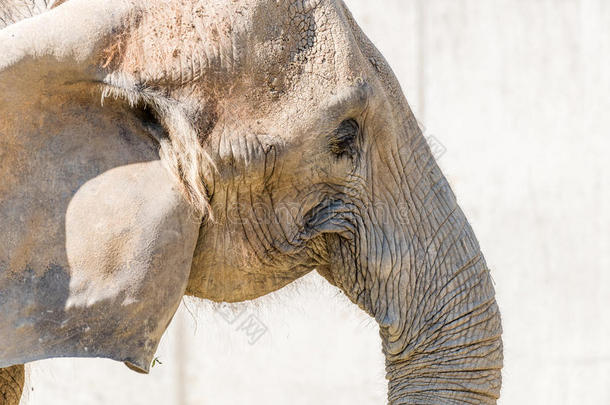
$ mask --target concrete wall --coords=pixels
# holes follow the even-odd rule
[[[448,149],[439,161],[477,233],[495,279],[504,321],[505,363],[502,404],[610,404],[610,163],[610,3],[606,0],[346,0],[357,19],[394,68],[417,115],[430,134]],[[51,360],[32,364],[27,398],[29,405],[72,404],[382,404],[385,397],[384,370],[376,327],[335,290],[313,275],[296,287],[263,299],[260,307],[240,307],[234,312],[193,303],[182,307],[159,348],[160,363],[149,376],[137,376],[122,365],[102,360]],[[238,327],[250,318],[268,329],[254,345],[248,343],[249,336]]]

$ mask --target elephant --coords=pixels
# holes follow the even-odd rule
[[[362,31],[342,0],[71,0],[54,2],[2,0],[0,11],[0,331],[0,400],[17,404],[23,387],[24,363],[53,357],[97,357],[122,362],[136,372],[147,373],[159,342],[184,295],[228,303],[251,300],[279,289],[315,270],[377,322],[385,360],[389,404],[495,403],[500,395],[503,355],[501,319],[490,272],[472,229],[436,161],[388,63]]]

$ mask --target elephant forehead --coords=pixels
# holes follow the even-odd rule
[[[330,28],[337,28],[334,1],[310,0],[253,0],[187,1],[176,0],[152,2],[140,16],[134,17],[129,25],[103,53],[103,65],[116,65],[124,71],[135,74],[145,82],[158,82],[177,85],[209,80],[219,83],[218,76],[235,80],[237,75],[247,75],[248,80],[260,80],[259,74],[271,75],[269,86],[278,88],[282,83],[278,70],[298,70],[309,63],[331,62],[334,47]]]

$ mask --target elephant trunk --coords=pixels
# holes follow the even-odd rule
[[[460,239],[449,239],[436,251],[435,265],[415,270],[416,276],[410,270],[410,277],[400,276],[410,279],[409,285],[402,288],[391,299],[388,306],[399,308],[400,315],[394,319],[387,317],[380,322],[389,388],[388,397],[390,404],[486,403],[495,404],[500,394],[502,360],[501,320],[489,272],[471,231],[464,219],[455,222],[464,226]]]
[[[500,316],[490,275],[474,234],[413,118],[408,115],[405,135],[396,137],[405,144],[370,149],[373,175],[364,184],[353,210],[354,214],[342,233],[327,238],[331,260],[329,270],[321,272],[331,282],[343,289],[348,297],[377,320],[385,354],[390,404],[425,403],[495,403],[501,387],[502,349]]]
[[[500,315],[490,274],[473,231],[459,206],[452,191],[433,158],[426,142],[420,136],[409,149],[414,152],[403,170],[401,193],[385,201],[403,201],[403,205],[391,209],[396,215],[382,221],[381,230],[383,235],[394,235],[397,257],[386,258],[384,253],[373,263],[369,260],[367,266],[378,269],[377,287],[373,283],[370,307],[380,327],[389,385],[389,404],[495,403],[500,394],[502,362],[503,364]],[[376,241],[369,249],[384,245]]]

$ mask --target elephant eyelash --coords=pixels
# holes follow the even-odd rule
[[[347,155],[351,157],[355,156],[357,151],[356,146],[356,142],[360,132],[360,127],[358,123],[355,119],[348,119],[343,121],[331,136],[329,142],[329,147],[332,154],[339,158]]]
[[[153,140],[160,144],[162,139],[167,137],[160,115],[172,108],[164,99],[160,93],[155,91],[140,84],[133,78],[127,75],[118,73],[112,73],[105,78],[101,87],[101,105],[104,106],[104,100],[108,98],[125,102],[135,114]]]

